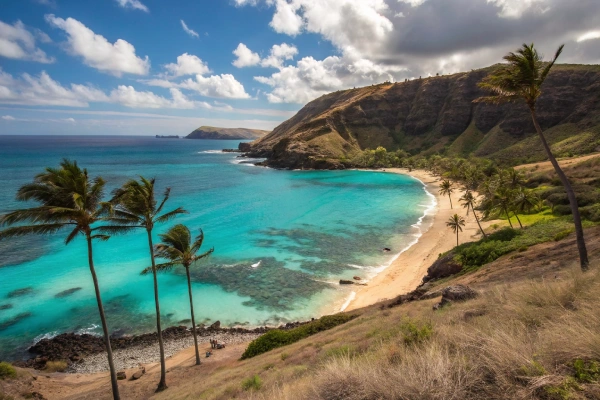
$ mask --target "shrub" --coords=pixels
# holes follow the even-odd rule
[[[421,323],[408,319],[402,323],[400,327],[403,335],[403,340],[406,345],[410,345],[422,343],[431,337],[433,333],[433,327],[428,323]]]
[[[559,232],[553,237],[554,241],[559,241],[567,237],[572,231],[572,229],[567,229]]]
[[[63,372],[67,369],[68,365],[66,361],[60,360],[56,361],[49,361],[47,362],[45,367],[45,371],[50,372]]]
[[[16,371],[14,367],[9,363],[5,362],[0,362],[0,379],[11,378],[15,378],[16,376]]]
[[[262,386],[262,382],[261,378],[257,375],[254,375],[253,377],[245,379],[242,383],[242,387],[245,391],[252,390],[259,390]]]
[[[289,354],[284,352],[283,354],[282,352],[280,356],[282,361],[285,361],[289,356]]]
[[[276,348],[291,344],[312,335],[335,327],[351,320],[356,317],[355,315],[341,314],[323,316],[319,319],[292,329],[286,331],[275,329],[269,331],[251,342],[245,351],[240,359],[244,360],[269,351]]]
[[[586,383],[592,383],[597,382],[600,377],[600,363],[596,361],[585,361],[581,359],[576,359],[573,363],[574,374],[574,378],[579,382]]]

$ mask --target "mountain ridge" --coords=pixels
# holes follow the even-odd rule
[[[494,66],[450,75],[374,85],[361,88],[339,91],[324,95],[308,103],[294,116],[281,124],[268,134],[241,148],[253,157],[266,157],[265,165],[278,168],[303,169],[338,169],[352,166],[351,158],[366,149],[374,149],[381,145],[389,151],[404,150],[413,155],[443,154],[467,157],[471,155],[490,158],[502,164],[515,164],[545,160],[545,154],[537,139],[529,111],[523,102],[495,105],[472,102],[477,98],[487,94],[476,85],[499,65]],[[600,65],[559,64],[555,66],[543,87],[543,93],[538,102],[538,119],[556,153],[563,154],[585,154],[600,150]]]
[[[269,133],[269,131],[245,128],[224,128],[208,126],[201,126],[193,131],[184,138],[189,139],[212,139],[221,140],[225,139],[238,140],[246,140],[250,139],[252,140],[260,138]]]

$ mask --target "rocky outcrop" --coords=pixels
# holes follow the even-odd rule
[[[459,284],[455,285],[449,286],[442,290],[442,297],[440,303],[436,304],[433,308],[438,309],[444,306],[453,302],[460,301],[464,301],[472,299],[477,296],[477,292],[465,285]]]
[[[252,140],[260,138],[269,133],[269,131],[243,128],[223,128],[207,126],[201,126],[186,136],[185,139],[202,139],[225,140]]]
[[[429,267],[427,271],[427,275],[423,278],[423,282],[427,282],[447,277],[456,274],[462,270],[462,265],[454,261],[454,253],[450,252],[444,256],[440,257]]]
[[[347,167],[350,159],[361,150],[383,146],[389,151],[403,149],[413,154],[431,154],[439,151],[464,156],[471,154],[493,158],[506,163],[532,161],[546,157],[543,148],[536,141],[526,141],[535,133],[529,112],[524,103],[518,102],[499,106],[472,102],[485,93],[476,85],[496,67],[489,68],[446,76],[432,77],[391,84],[389,83],[331,93],[311,101],[293,117],[276,127],[272,132],[241,149],[253,157],[267,157],[266,165],[279,168],[302,169],[335,169]],[[548,134],[549,141],[561,151],[574,151],[578,154],[593,151],[600,146],[600,124],[595,116],[600,112],[600,68],[596,66],[570,65],[557,65],[548,77],[538,104],[538,116],[543,130],[553,128]],[[572,137],[585,132],[587,137],[579,141]]]

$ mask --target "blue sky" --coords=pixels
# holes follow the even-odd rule
[[[450,73],[486,66],[499,61],[503,54],[525,42],[533,41],[549,55],[559,43],[567,43],[562,62],[593,63],[600,62],[600,4],[593,0],[453,0],[65,0],[2,0],[0,18],[0,134],[185,134],[201,125],[272,129],[317,96],[336,90],[439,73]]]

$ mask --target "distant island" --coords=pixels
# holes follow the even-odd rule
[[[167,139],[178,139],[181,137],[178,135],[156,135],[156,138]]]
[[[242,128],[223,128],[207,126],[201,126],[185,137],[187,139],[196,139],[231,140],[253,140],[261,138],[270,132],[270,131]]]

